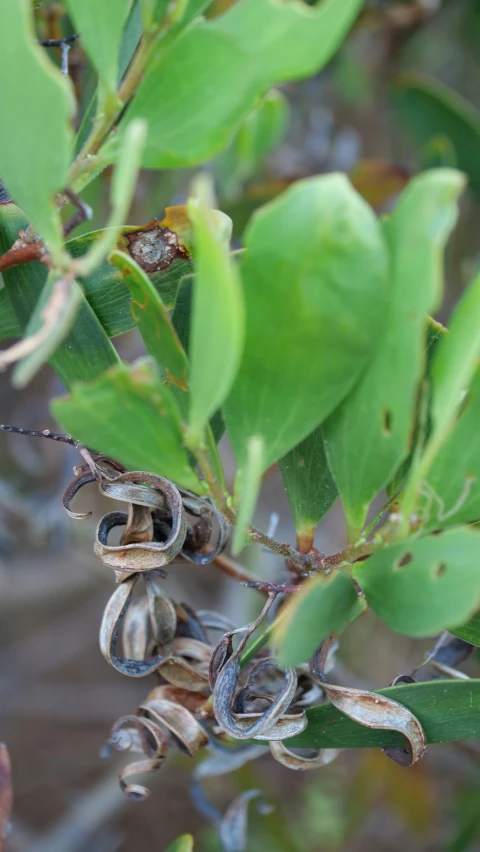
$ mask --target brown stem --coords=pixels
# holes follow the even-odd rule
[[[240,566],[233,560],[225,554],[219,554],[214,558],[213,563],[222,571],[230,577],[241,583],[249,583],[256,580],[251,575],[243,572],[242,567]],[[262,584],[259,580],[259,584],[262,585]]]
[[[36,242],[25,244],[19,247],[12,246],[12,248],[0,257],[0,272],[15,266],[38,260],[48,265],[48,260],[49,256],[42,241],[36,241]]]

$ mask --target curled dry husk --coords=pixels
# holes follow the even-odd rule
[[[186,706],[183,691],[166,685],[153,690],[139,707],[135,716],[122,716],[112,728],[109,743],[118,750],[140,752],[144,754],[144,760],[135,761],[123,768],[119,776],[120,788],[130,799],[145,799],[149,794],[148,789],[142,785],[129,783],[131,776],[147,772],[154,772],[158,770],[167,756],[171,743],[175,744],[185,753],[193,758],[208,742],[208,735]],[[196,709],[191,702],[192,711]]]
[[[213,705],[215,717],[222,730],[237,739],[248,739],[252,737],[263,740],[281,740],[295,735],[305,729],[307,722],[306,713],[302,710],[289,710],[297,691],[297,675],[294,669],[286,668],[272,658],[261,660],[252,666],[246,683],[242,688],[237,688],[240,671],[240,657],[250,636],[265,617],[277,595],[271,593],[258,619],[244,628],[225,634],[218,643],[212,654],[210,665],[210,680],[213,692]],[[267,696],[269,706],[261,713],[245,712],[245,702],[256,697],[252,690],[254,682],[266,668],[274,668],[284,673],[282,688],[275,695]],[[245,633],[235,652],[232,651],[232,636],[239,631]]]
[[[312,677],[320,682],[330,702],[340,711],[360,724],[373,729],[398,731],[405,737],[405,747],[394,746],[383,749],[384,753],[399,765],[409,767],[424,756],[427,747],[426,738],[421,724],[415,715],[402,704],[390,698],[374,692],[332,685],[327,682],[321,666],[321,660],[324,655],[321,647],[312,659],[310,667]]]
[[[121,512],[113,512],[104,516],[98,524],[94,549],[95,553],[104,564],[119,572],[134,573],[148,572],[160,568],[173,560],[180,552],[184,543],[186,534],[186,521],[181,494],[174,484],[160,476],[143,472],[128,472],[120,475],[114,480],[100,482],[100,490],[107,496],[129,503],[129,515]],[[171,530],[165,541],[153,540],[153,521],[149,510],[164,506],[168,506],[171,519]],[[108,545],[109,532],[116,526],[129,526],[137,529],[145,524],[146,536],[137,540],[132,539],[131,534],[124,537],[120,545]],[[138,519],[137,524],[132,515],[136,512]]]
[[[322,749],[317,751],[314,756],[301,756],[286,747],[284,743],[280,741],[270,741],[270,751],[275,760],[290,769],[298,771],[305,771],[318,769],[332,762],[339,754],[341,750],[333,749]]]

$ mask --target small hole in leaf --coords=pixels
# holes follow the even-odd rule
[[[412,561],[413,557],[411,553],[409,552],[405,552],[407,553],[403,554],[396,564],[396,568],[399,569],[404,567],[410,563]]]
[[[443,577],[448,567],[446,563],[440,563],[435,567],[434,572],[434,576],[437,578]]]
[[[391,411],[385,408],[382,413],[382,429],[384,434],[388,436],[391,434],[393,426],[393,416]]]

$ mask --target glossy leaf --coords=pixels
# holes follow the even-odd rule
[[[333,632],[339,633],[365,609],[365,602],[359,597],[351,580],[343,573],[337,572],[327,576],[319,574],[306,581],[303,585],[300,592],[292,595],[286,608],[285,615],[279,623],[276,638],[280,661],[286,666],[294,667],[308,661],[327,636]]]
[[[445,243],[455,223],[457,212],[456,200],[463,186],[463,175],[453,170],[439,170],[426,173],[411,182],[403,194],[391,218],[386,224],[386,233],[392,261],[390,306],[373,360],[351,393],[323,426],[328,460],[343,502],[352,540],[356,537],[364,522],[370,502],[387,483],[409,452],[413,431],[413,421],[419,384],[425,369],[424,339],[426,318],[440,303],[442,283],[442,256]]]
[[[427,529],[434,530],[474,521],[480,519],[480,455],[478,449],[478,425],[480,421],[480,369],[478,369],[471,388],[463,404],[457,423],[436,456],[423,487],[418,513]]]
[[[5,286],[0,289],[0,340],[4,340],[10,338],[17,338],[22,336],[22,332],[14,311],[12,304]]]
[[[408,541],[382,549],[365,561],[356,563],[352,574],[360,585],[371,608],[394,630],[409,636],[420,637],[428,636],[462,623],[480,606],[480,574],[478,568],[478,558],[480,537],[478,533],[469,528],[458,528],[441,534]]]
[[[431,409],[433,424],[432,441],[438,433],[446,434],[454,423],[460,406],[464,399],[480,357],[480,276],[477,277],[464,294],[449,323],[449,333],[443,337],[436,351],[432,367],[432,398]]]
[[[338,492],[326,458],[322,429],[318,428],[280,460],[280,467],[285,488],[295,522],[298,548],[303,552],[308,553],[312,546],[316,527],[336,499]]]
[[[475,192],[480,192],[480,165],[477,153],[480,142],[480,112],[451,89],[440,82],[416,73],[408,73],[397,78],[391,88],[391,98],[392,104],[400,119],[410,131],[414,139],[421,145],[427,145],[436,137],[442,137],[450,142],[455,153],[457,167],[465,172],[469,178],[470,185]]]
[[[253,436],[248,440],[247,453],[247,461],[244,469],[238,472],[235,487],[235,496],[238,509],[232,544],[232,554],[237,555],[247,543],[246,536],[247,529],[252,520],[259,494],[264,466],[264,454],[265,450],[262,437]]]
[[[68,389],[74,381],[91,381],[108,368],[119,362],[115,351],[96,316],[86,300],[82,298],[80,307],[74,327],[52,357],[50,363]],[[25,330],[33,313],[46,281],[47,271],[44,265],[38,261],[4,270],[3,277],[5,287],[21,328]],[[23,214],[15,204],[0,205],[0,252],[7,251],[17,238],[20,230],[29,226]]]
[[[238,369],[244,340],[244,309],[242,292],[237,270],[230,257],[228,242],[216,226],[212,214],[201,201],[193,200],[189,207],[189,214],[194,226],[196,275],[194,279],[190,350],[190,413],[189,418],[190,436],[193,444],[201,441],[203,429],[212,415],[219,409],[229,392]]]
[[[144,157],[144,166],[151,168],[176,167],[190,165],[209,158],[226,145],[242,120],[252,108],[257,97],[265,92],[272,84],[311,75],[320,70],[335,52],[363,4],[363,0],[324,0],[318,8],[308,8],[304,3],[290,2],[279,3],[274,0],[240,0],[223,15],[208,21],[199,19],[186,28],[166,51],[161,42],[127,114],[129,118],[139,116],[148,118],[150,127],[148,144]]]
[[[184,834],[178,838],[171,844],[170,844],[166,850],[166,852],[193,852],[194,846],[194,840],[192,835],[188,834]]]
[[[392,698],[411,710],[421,723],[429,744],[461,740],[480,736],[480,678],[466,681],[436,681],[414,684],[406,684],[379,690],[379,694]],[[403,745],[403,737],[397,732],[368,729],[355,722],[327,703],[307,710],[308,726],[304,732],[288,740],[288,748],[383,748]]]
[[[36,44],[31,3],[27,0],[18,0],[0,4],[0,77],[15,81],[15,85],[3,85],[0,90],[0,114],[8,117],[8,130],[5,124],[0,137],[0,173],[16,203],[23,209],[57,259],[61,254],[62,238],[60,218],[56,211],[53,196],[66,185],[73,136],[72,121],[74,109],[73,91],[69,82],[49,60],[44,50]]]
[[[128,286],[132,296],[131,309],[134,320],[142,336],[148,353],[176,379],[181,385],[185,385],[187,376],[187,359],[184,351],[173,327],[167,310],[149,278],[128,254],[117,250],[110,253],[109,260],[121,273],[123,282]]]
[[[99,3],[95,0],[67,0],[67,8],[77,30],[81,35],[81,44],[93,66],[97,70],[101,81],[110,92],[114,92],[117,84],[119,61],[119,53],[123,30],[126,21],[132,4],[132,0],[109,0],[105,3]]]
[[[458,627],[450,629],[450,632],[467,642],[473,645],[480,647],[480,614],[476,613],[468,622]]]
[[[147,359],[142,359],[130,367],[122,365],[110,370],[93,383],[76,385],[69,398],[55,400],[52,405],[53,413],[61,425],[83,443],[116,459],[130,469],[149,471],[166,477],[182,487],[202,493],[204,488],[190,466],[187,454],[182,444],[180,415],[176,404],[153,364]]]
[[[334,174],[298,182],[253,217],[245,237],[246,249],[240,268],[246,303],[247,327],[244,354],[238,375],[224,409],[228,430],[238,462],[244,464],[248,436],[263,435],[266,451],[264,462],[267,467],[294,447],[325,419],[352,387],[371,357],[384,317],[387,294],[386,290],[387,256],[379,225],[372,211],[351,187],[343,175]]]

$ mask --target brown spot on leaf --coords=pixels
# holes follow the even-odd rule
[[[446,563],[440,563],[438,564],[437,564],[434,570],[434,576],[438,578],[442,577],[445,573],[448,567]]]
[[[384,435],[388,436],[391,434],[393,426],[393,416],[391,411],[385,408],[382,413],[382,428]]]
[[[412,561],[413,557],[411,553],[406,551],[398,561],[396,564],[396,568],[399,569],[404,567],[410,563]]]
[[[179,242],[177,234],[167,228],[160,227],[155,221],[152,226],[148,226],[143,230],[133,231],[124,235],[128,243],[128,252],[145,272],[152,273],[168,268],[176,259],[189,257],[188,251]]]

